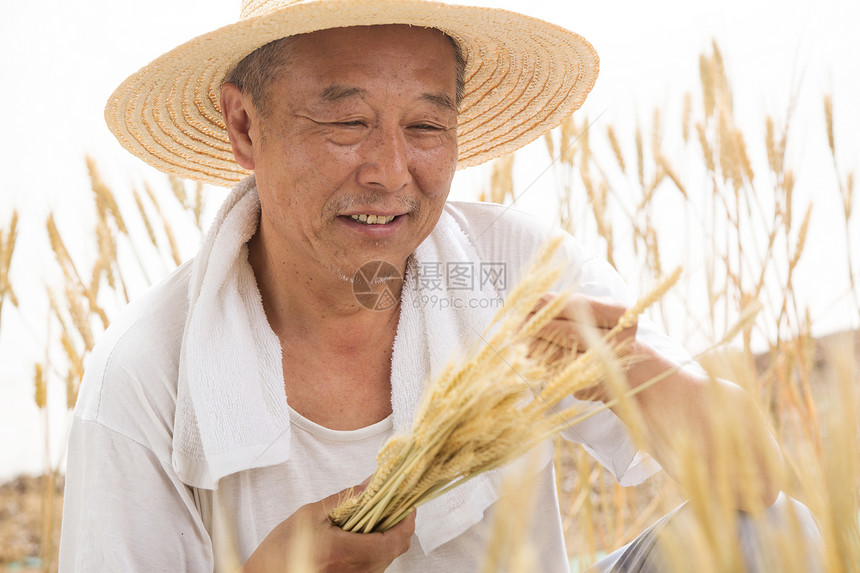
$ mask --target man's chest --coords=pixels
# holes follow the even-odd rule
[[[352,430],[373,424],[391,415],[391,350],[384,347],[369,347],[366,351],[350,357],[327,352],[296,348],[285,349],[283,353],[284,382],[287,401],[291,408],[306,418],[324,427],[336,430]]]

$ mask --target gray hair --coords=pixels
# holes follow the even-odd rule
[[[230,82],[250,96],[254,105],[263,117],[267,117],[270,112],[268,93],[269,86],[285,68],[289,66],[292,60],[295,36],[278,39],[268,43],[246,56],[227,73],[222,83]],[[465,54],[460,45],[451,37],[445,34],[453,46],[454,51],[456,75],[456,102],[458,109],[465,93],[465,72],[467,61]]]

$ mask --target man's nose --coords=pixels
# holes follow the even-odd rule
[[[408,146],[402,129],[398,126],[390,127],[377,127],[372,135],[365,142],[365,161],[358,170],[359,182],[364,185],[387,191],[395,191],[403,187],[410,182],[412,177],[409,166],[408,153]]]

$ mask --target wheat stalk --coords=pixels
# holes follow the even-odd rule
[[[645,189],[644,160],[644,155],[642,137],[641,128],[637,125],[635,138],[638,175],[638,180],[641,188]]]
[[[17,211],[13,211],[8,231],[4,233],[0,228],[0,316],[2,316],[2,307],[4,299],[8,296],[11,302],[14,306],[18,306],[18,301],[9,278],[12,257],[14,252],[17,237],[18,215]]]
[[[549,364],[547,355],[527,351],[528,342],[555,318],[568,302],[565,294],[552,298],[535,312],[531,312],[551,284],[558,280],[558,270],[550,263],[561,239],[555,239],[544,249],[521,283],[515,287],[483,338],[484,345],[474,350],[460,367],[449,365],[443,373],[429,384],[408,434],[396,436],[384,445],[377,457],[378,468],[361,494],[345,499],[329,514],[332,522],[349,531],[383,531],[396,524],[416,507],[485,472],[499,467],[519,457],[554,434],[593,414],[582,414],[580,405],[560,410],[560,400],[581,390],[594,387],[620,370],[611,341],[614,334],[652,303],[677,280],[677,272],[624,315],[624,323],[599,340],[592,340],[589,350],[560,365]],[[619,391],[612,403],[618,404],[627,393]]]
[[[201,219],[204,201],[203,198],[203,183],[197,182],[195,186],[195,191],[193,209],[193,214],[196,225],[199,231],[203,231],[202,223]]]
[[[561,125],[560,140],[560,158],[562,164],[573,165],[575,150],[574,141],[575,143],[576,127],[573,116]]]
[[[168,242],[172,259],[176,266],[181,265],[181,257],[179,253],[178,245],[171,226],[164,214],[151,188],[147,184],[145,188],[147,195],[154,206],[163,226]]]
[[[624,158],[618,138],[613,126],[610,125],[607,129],[607,135],[616,160],[622,172],[626,172]]]
[[[688,195],[685,187],[676,172],[670,164],[668,159],[661,153],[655,154],[655,159],[657,163],[663,170],[686,200]]]
[[[705,115],[706,119],[712,117],[715,109],[715,87],[713,66],[710,58],[702,54],[699,58],[699,64],[700,78],[704,101]]]
[[[119,231],[127,236],[128,232],[123,218],[117,204],[113,193],[101,177],[94,160],[90,156],[86,156],[86,162],[90,177],[92,189],[95,195],[98,214],[100,218],[106,219],[109,214],[113,218]]]
[[[46,405],[46,393],[45,376],[41,362],[35,364],[34,383],[34,401],[39,409],[44,409]]]
[[[514,195],[513,175],[512,177],[514,162],[514,154],[509,154],[494,161],[491,172],[491,179],[490,198],[493,203],[504,204],[509,196],[513,201]]]
[[[145,210],[142,200],[138,191],[135,188],[132,192],[141,220],[143,221],[146,232],[151,244],[156,248],[158,248],[158,244],[151,221]]]
[[[187,195],[182,180],[174,175],[168,175],[169,185],[174,196],[182,208],[186,208],[188,203]]]

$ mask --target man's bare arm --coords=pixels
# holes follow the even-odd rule
[[[626,389],[639,389],[633,396],[612,406],[613,411],[635,430],[643,429],[644,446],[657,460],[665,470],[683,485],[690,484],[688,455],[692,454],[702,461],[710,479],[714,478],[719,463],[734,462],[730,492],[737,509],[754,510],[770,506],[779,494],[782,470],[782,460],[779,448],[767,427],[763,414],[746,391],[731,382],[710,379],[674,364],[636,337],[637,326],[633,324],[618,331],[610,342],[630,359],[625,369]],[[595,337],[601,338],[616,325],[626,309],[623,305],[582,295],[575,295],[555,320],[538,335],[541,339],[557,347],[559,357],[584,351]],[[577,397],[607,401],[617,395],[607,384],[584,392]],[[725,457],[745,451],[749,455],[729,460]]]

